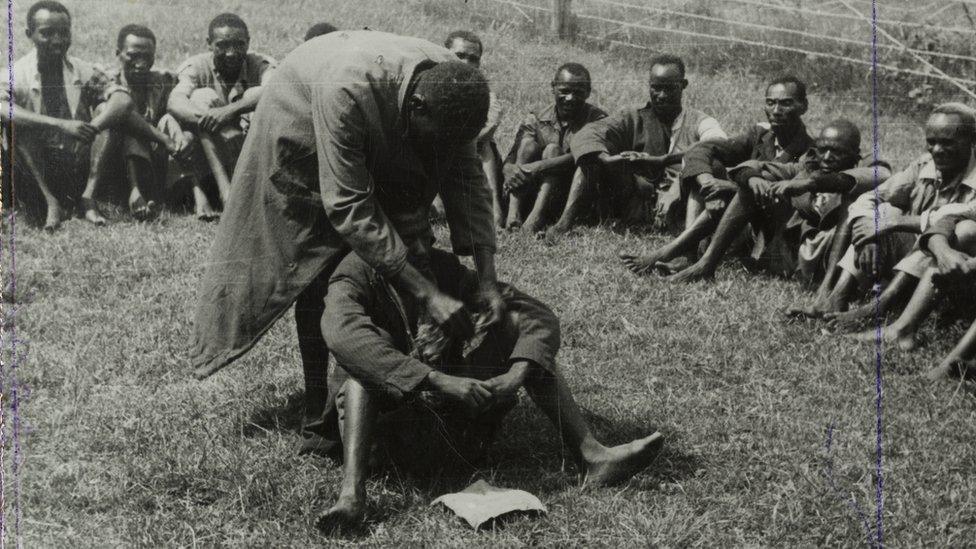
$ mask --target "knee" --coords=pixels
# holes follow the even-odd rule
[[[190,95],[190,102],[195,106],[202,109],[209,109],[215,106],[222,106],[223,102],[217,94],[217,92],[211,88],[196,88]]]
[[[549,144],[542,150],[542,159],[550,159],[558,157],[562,155],[562,152],[559,146],[555,144]]]
[[[961,220],[956,225],[954,230],[956,241],[960,250],[970,255],[976,255],[976,221],[968,220]]]

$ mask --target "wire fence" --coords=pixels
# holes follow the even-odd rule
[[[976,0],[963,0],[910,3],[890,6],[891,1],[878,6],[877,42],[870,40],[872,25],[870,0],[830,0],[802,6],[799,0],[670,0],[490,0],[484,1],[505,7],[532,21],[551,21],[550,28],[567,38],[576,38],[658,52],[662,37],[671,36],[693,46],[722,44],[756,50],[787,52],[801,56],[811,61],[825,60],[857,67],[875,67],[890,74],[944,83],[975,99],[976,80],[968,76],[976,74]],[[568,21],[555,21],[560,17],[567,17]]]

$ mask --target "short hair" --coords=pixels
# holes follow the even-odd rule
[[[961,120],[963,129],[965,130],[965,135],[971,139],[976,139],[976,112],[970,107],[962,103],[956,102],[949,102],[938,105],[934,108],[930,116],[935,114],[952,115],[959,117]]]
[[[792,85],[796,88],[797,94],[797,98],[803,101],[807,101],[807,88],[805,83],[797,77],[793,75],[784,75],[773,80],[767,85],[766,90],[767,92],[772,87],[776,85]]]
[[[456,39],[460,39],[477,44],[479,49],[479,53],[483,55],[484,53],[484,46],[479,36],[472,32],[467,30],[460,29],[449,32],[444,42],[444,45],[447,49],[451,47]]]
[[[481,71],[461,61],[445,61],[437,64],[421,73],[415,93],[425,98],[432,117],[440,122],[449,123],[448,132],[451,139],[458,139],[465,142],[473,140],[486,123],[489,104],[489,87],[486,79]]]
[[[54,0],[41,0],[32,4],[27,13],[27,31],[32,34],[36,29],[36,27],[34,19],[37,12],[42,10],[46,10],[53,13],[64,13],[71,21],[71,15],[66,6]]]
[[[655,66],[676,66],[681,74],[682,78],[684,78],[686,74],[686,69],[684,61],[678,56],[670,54],[660,54],[652,57],[648,66],[648,70],[652,69]]]
[[[152,30],[143,25],[135,24],[127,24],[120,29],[117,39],[117,49],[121,50],[123,48],[126,37],[130,35],[151,40],[154,46],[156,45],[157,41],[156,37]]]
[[[304,41],[307,41],[313,38],[338,31],[339,29],[333,25],[327,22],[320,22],[311,26],[307,31],[304,37]]]
[[[574,76],[584,78],[589,86],[593,85],[590,73],[582,64],[575,62],[568,62],[559,66],[556,71],[551,84],[555,85],[560,74],[565,71]]]
[[[845,134],[849,135],[854,139],[852,144],[857,152],[860,152],[861,138],[861,133],[858,127],[850,121],[846,119],[837,119],[832,121],[823,128],[834,128]]]
[[[208,29],[208,37],[212,38],[215,29],[223,27],[237,28],[243,30],[249,37],[249,30],[246,24],[241,17],[233,13],[225,12],[214,17],[209,24]]]

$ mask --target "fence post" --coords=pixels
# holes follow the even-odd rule
[[[567,38],[571,37],[573,24],[572,19],[571,0],[551,0],[551,33],[558,38]]]

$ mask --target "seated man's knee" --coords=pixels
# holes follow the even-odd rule
[[[225,102],[221,100],[216,91],[211,88],[196,88],[190,95],[190,101],[195,107],[203,109],[208,109],[219,106],[224,106]]]
[[[548,144],[543,150],[541,155],[542,159],[550,159],[559,157],[563,154],[559,146],[555,144]]]
[[[957,244],[959,250],[971,256],[976,255],[976,221],[968,220],[960,220],[955,227],[955,236]]]

